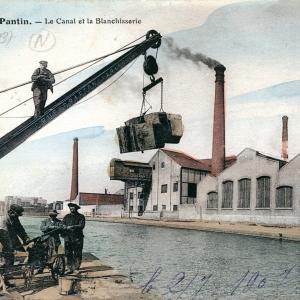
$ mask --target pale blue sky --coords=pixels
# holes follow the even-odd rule
[[[226,67],[226,154],[236,154],[246,147],[251,147],[279,158],[281,146],[281,116],[286,113],[289,117],[289,145],[290,159],[300,152],[298,137],[300,126],[300,82],[300,36],[300,1],[111,1],[25,1],[0,1],[2,10],[7,18],[17,16],[25,18],[62,17],[66,18],[77,17],[106,17],[141,18],[142,25],[131,26],[79,25],[35,25],[31,27],[0,27],[2,31],[13,30],[13,38],[9,46],[0,45],[2,67],[0,73],[1,89],[30,79],[31,73],[40,59],[47,59],[51,70],[55,71],[108,53],[120,47],[153,28],[174,40],[178,47],[187,48],[193,53],[203,53],[223,63]],[[87,127],[101,126],[103,131],[98,140],[101,145],[103,135],[106,146],[97,148],[99,156],[91,151],[81,156],[82,168],[87,170],[81,174],[82,187],[87,191],[100,190],[110,184],[104,170],[112,157],[148,160],[153,153],[120,155],[115,141],[114,130],[128,119],[138,114],[141,102],[142,74],[142,59],[140,58],[121,80],[91,100],[71,109],[34,136],[35,139]],[[199,158],[206,158],[211,156],[212,122],[214,91],[214,72],[205,66],[183,58],[176,58],[164,42],[158,53],[159,75],[164,77],[165,111],[182,114],[185,127],[185,133],[179,145],[168,145],[169,148],[179,149]],[[32,194],[51,199],[68,197],[71,158],[67,154],[59,157],[54,153],[51,161],[56,171],[46,166],[51,153],[39,154],[39,165],[43,165],[43,172],[48,175],[46,184],[42,184],[38,168],[28,169],[35,153],[26,156],[27,162],[23,163],[24,156],[21,152],[31,148],[22,147],[0,161],[0,196],[13,193]],[[28,46],[30,36],[42,29],[50,30],[56,36],[56,45],[51,51],[44,53],[33,52]],[[31,95],[29,88],[25,87],[15,92],[0,95],[0,111],[6,109]],[[0,119],[0,135],[17,126],[23,119]],[[57,87],[54,94],[49,96],[49,103],[81,79],[77,78],[73,82]],[[155,90],[148,96],[154,111],[159,109],[159,90]],[[11,116],[33,114],[33,105],[30,101],[26,106],[15,111]],[[56,185],[57,173],[66,178],[66,184],[61,186],[58,193],[51,187]],[[14,166],[17,162],[30,176],[25,179]],[[66,134],[65,152],[70,154],[72,142]],[[94,161],[102,171],[97,174],[89,161]],[[82,143],[89,149],[89,138]],[[95,174],[92,181],[87,174]],[[58,144],[51,138],[51,143]],[[91,139],[91,146],[96,140]]]

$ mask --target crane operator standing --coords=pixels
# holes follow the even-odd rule
[[[53,94],[53,84],[55,83],[55,79],[54,76],[51,71],[47,69],[48,62],[46,61],[39,61],[40,67],[35,70],[31,78],[33,82],[31,89],[33,93],[33,99],[35,107],[35,111],[34,116],[37,117],[43,115],[44,111],[45,104],[47,99],[47,92],[49,88]]]

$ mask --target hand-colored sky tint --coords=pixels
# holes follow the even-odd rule
[[[299,116],[300,38],[300,1],[102,1],[3,1],[0,2],[2,17],[11,18],[21,17],[36,20],[66,18],[137,18],[142,20],[142,25],[64,25],[0,26],[0,32],[12,31],[13,37],[9,45],[1,44],[1,68],[0,75],[1,89],[29,80],[40,59],[49,60],[49,69],[55,71],[108,53],[144,34],[153,27],[166,37],[171,37],[178,48],[187,48],[193,54],[202,53],[223,63],[226,67],[226,154],[236,154],[246,147],[251,147],[266,153],[279,157],[281,148],[281,116],[286,113],[289,117],[289,144],[290,158],[300,152],[298,137],[300,126]],[[172,146],[202,159],[211,156],[212,122],[214,91],[214,72],[202,64],[174,54],[164,41],[158,53],[159,73],[164,79],[164,94],[165,110],[182,114],[185,126],[185,132],[180,144]],[[91,126],[101,126],[108,135],[106,141],[111,146],[103,148],[102,157],[106,157],[105,163],[116,154],[122,159],[142,157],[136,154],[120,155],[112,131],[128,119],[138,115],[141,103],[141,91],[143,84],[142,65],[143,61],[140,57],[119,81],[92,99],[71,109],[31,138],[34,139]],[[43,30],[50,30],[57,40],[55,45],[49,52],[34,52],[29,47],[30,36]],[[0,95],[0,112],[5,110],[31,96],[30,90],[28,86]],[[11,186],[19,186],[18,170],[9,166],[8,162],[14,155],[14,151],[0,162],[0,183],[9,175]],[[64,84],[57,86],[53,95],[49,94],[49,103],[100,67],[96,66],[90,70]],[[0,135],[4,134],[25,119],[0,119]],[[6,116],[25,116],[33,114],[33,104],[30,100],[27,105],[19,108]],[[22,189],[22,194],[36,194],[53,199],[55,194],[45,187],[36,191]],[[148,99],[155,111],[160,108],[159,89],[151,91]],[[39,171],[35,168],[24,182],[36,180],[36,186],[41,186],[38,175]],[[68,175],[71,160],[66,158],[66,165],[56,172]],[[62,186],[59,197],[68,196],[70,186]],[[55,172],[49,168],[49,185],[55,184]],[[4,187],[1,194],[11,194],[18,189]],[[90,187],[84,186],[90,191],[104,188],[91,182]],[[56,76],[57,82],[73,72]],[[147,152],[142,156],[146,162],[153,152]],[[118,76],[118,75],[97,90],[99,91]],[[44,155],[45,164],[50,155]],[[34,161],[34,153],[28,160]],[[99,158],[95,163],[104,162]],[[82,180],[87,181],[83,174]],[[90,158],[83,156],[86,161]]]

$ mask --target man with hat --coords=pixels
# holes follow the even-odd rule
[[[47,250],[48,258],[52,258],[54,254],[58,252],[59,245],[61,245],[61,243],[59,235],[60,234],[62,229],[63,229],[63,225],[62,221],[57,218],[58,213],[56,210],[52,210],[47,214],[49,214],[49,218],[42,220],[40,228],[44,235],[47,235],[43,238],[45,238],[47,245]],[[41,262],[41,266],[38,271],[38,273],[42,273],[45,265],[48,262],[45,261]]]
[[[63,227],[63,225],[62,221],[57,218],[58,212],[55,210],[53,210],[49,212],[49,218],[46,219],[41,222],[41,226],[40,227],[41,231],[45,234],[49,233],[50,238],[49,239],[49,245],[52,250],[51,252],[53,255],[54,249],[56,253],[57,253],[59,245],[61,245],[61,243],[59,235],[60,232]]]
[[[10,278],[9,273],[14,263],[14,250],[20,250],[24,251],[20,239],[21,239],[24,245],[30,240],[24,228],[20,222],[19,217],[23,215],[24,210],[22,206],[16,204],[12,204],[9,209],[6,215],[1,219],[0,224],[0,242],[2,245],[2,250],[5,263],[5,270],[4,281],[7,287],[15,286],[11,282],[10,284],[9,279]]]
[[[33,98],[35,107],[35,111],[34,116],[37,117],[41,115],[43,115],[44,111],[45,104],[47,99],[47,92],[49,88],[53,94],[53,85],[55,82],[54,76],[51,71],[47,69],[48,62],[46,61],[39,61],[40,67],[35,70],[31,78],[31,79],[33,83],[31,89],[33,92]]]
[[[80,267],[82,259],[83,239],[84,239],[83,230],[85,226],[85,219],[84,215],[80,214],[77,209],[80,209],[80,206],[74,203],[70,203],[68,204],[70,211],[70,213],[66,215],[63,219],[63,223],[66,229],[64,234],[65,244],[65,253],[67,260],[67,265],[69,269],[69,273],[73,273],[75,269],[78,273]]]

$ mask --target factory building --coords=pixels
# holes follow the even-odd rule
[[[141,186],[133,186],[126,189],[125,197],[128,204],[125,208],[130,217],[137,217],[153,219],[163,218],[168,219],[237,222],[242,222],[262,224],[300,225],[300,154],[288,162],[284,160],[265,155],[253,149],[246,148],[237,156],[225,157],[225,169],[215,176],[211,175],[212,159],[199,160],[179,151],[163,149],[158,150],[148,163],[152,170],[150,193],[146,194]]]
[[[133,214],[139,213],[140,216],[143,212],[144,217],[158,217],[163,214],[176,217],[178,214],[178,205],[187,203],[192,204],[196,202],[197,187],[197,183],[209,173],[207,166],[196,159],[184,153],[172,150],[160,149],[155,154],[150,160],[148,164],[152,168],[151,187],[148,194],[140,187],[132,187],[127,189],[127,195],[130,209]]]
[[[288,163],[283,160],[264,155],[257,151],[247,148],[238,155],[235,163],[221,172],[216,176],[209,176],[198,184],[198,191],[197,202],[199,206],[199,219],[203,220],[212,221],[246,222],[253,223],[296,225],[300,225],[300,207],[299,203],[300,195],[300,154]]]
[[[98,216],[121,217],[124,207],[124,195],[120,194],[109,194],[105,189],[105,193],[99,194],[101,193],[79,193],[79,204],[81,208],[81,213],[86,214],[84,215]]]
[[[127,187],[125,196],[129,205],[125,206],[127,211],[129,210],[130,216],[142,216],[145,218],[159,218],[163,217],[170,218],[184,218],[184,215],[189,215],[191,208],[195,206],[197,202],[198,184],[205,177],[210,173],[212,161],[211,159],[206,159],[200,160],[180,151],[167,149],[159,149],[151,159],[147,165],[147,170],[151,170],[152,175],[147,175],[151,180],[148,192],[136,181],[135,185],[131,178],[131,186],[124,180]],[[225,167],[229,166],[235,162],[235,156],[225,158]],[[131,162],[131,164],[138,166],[138,162]],[[112,160],[111,164],[115,162],[117,160]],[[128,162],[123,162],[123,164],[128,164]]]

